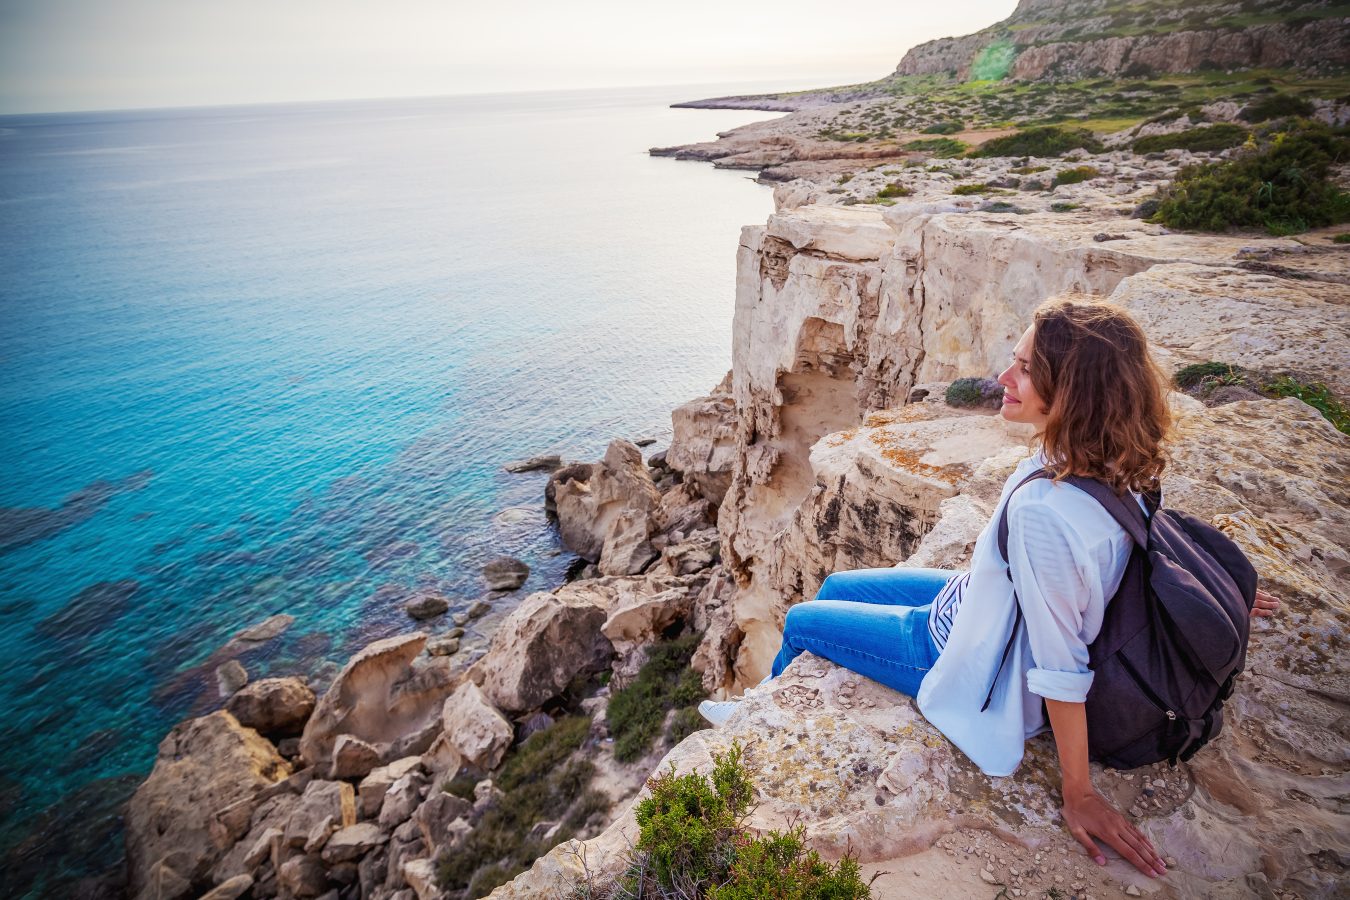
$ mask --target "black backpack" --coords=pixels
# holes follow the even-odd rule
[[[1151,513],[1147,518],[1132,496],[1118,497],[1110,486],[1094,479],[1073,476],[1062,479],[1094,497],[1128,533],[1135,545],[1118,589],[1107,603],[1100,632],[1089,648],[1089,667],[1096,673],[1086,701],[1090,758],[1114,769],[1130,769],[1160,761],[1186,760],[1222,730],[1222,703],[1231,695],[1236,677],[1243,671],[1257,581],[1256,571],[1236,543],[1212,526],[1178,511],[1158,508],[1157,496],[1145,496]],[[1012,634],[982,710],[986,708],[1023,620],[1019,601]],[[1007,561],[1008,522],[1006,502],[998,526],[999,550]],[[1013,491],[1035,479],[1054,477],[1043,467],[1022,480]]]

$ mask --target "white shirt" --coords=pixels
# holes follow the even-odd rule
[[[1107,600],[1117,591],[1133,546],[1128,534],[1093,497],[1071,485],[1038,478],[1017,491],[1009,507],[1009,559],[1012,582],[998,548],[997,522],[1012,489],[1047,460],[1041,451],[1021,463],[1006,482],[994,514],[976,542],[963,599],[937,662],[924,678],[916,699],[921,713],[987,774],[997,776],[1011,775],[1021,762],[1025,740],[1048,727],[1042,712],[1042,698],[1083,703],[1094,675],[1088,667],[1088,646],[1098,634]],[[1000,674],[987,710],[980,711],[1013,629],[1015,617],[1014,588],[1021,605],[1025,622]]]

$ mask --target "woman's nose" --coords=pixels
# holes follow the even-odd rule
[[[1010,377],[1012,370],[1012,366],[1010,366],[1002,371],[996,379],[998,383],[1007,387],[1012,387],[1014,386]]]

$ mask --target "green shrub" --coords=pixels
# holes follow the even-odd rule
[[[1350,220],[1350,197],[1329,179],[1332,166],[1350,158],[1350,142],[1321,125],[1308,125],[1296,133],[1276,133],[1268,144],[1229,161],[1185,167],[1177,176],[1152,220],[1177,229],[1220,232],[1236,227],[1263,227],[1272,234],[1290,234]]]
[[[996,408],[1001,407],[1003,389],[995,380],[988,378],[965,377],[957,379],[948,386],[944,398],[946,403],[950,406],[961,408],[975,408],[979,407]]]
[[[525,784],[532,784],[550,776],[561,763],[583,744],[590,728],[590,720],[584,716],[570,716],[558,720],[552,725],[533,734],[522,743],[505,762],[494,783],[503,790],[508,791]]]
[[[1332,393],[1328,386],[1320,382],[1302,382],[1286,374],[1275,378],[1265,386],[1266,392],[1277,397],[1295,397],[1316,409],[1335,427],[1342,433],[1350,434],[1350,408]]]
[[[1133,143],[1132,148],[1136,153],[1158,152],[1170,149],[1182,149],[1194,152],[1218,151],[1242,145],[1247,137],[1247,131],[1240,126],[1229,123],[1222,123],[1209,126],[1191,129],[1177,133],[1153,135],[1138,139]]]
[[[1105,148],[1090,130],[1079,128],[1072,128],[1057,126],[1044,126],[1025,129],[1013,134],[987,141],[972,152],[971,156],[986,157],[1017,156],[1058,157],[1071,150],[1082,148],[1091,153],[1101,153]]]
[[[1339,233],[1332,237],[1332,242],[1339,244],[1350,244],[1350,233]]]
[[[1097,177],[1101,174],[1096,168],[1089,166],[1081,166],[1060,171],[1052,181],[1052,187],[1057,187],[1061,185],[1080,183]]]
[[[925,152],[936,158],[952,158],[962,155],[967,149],[967,145],[963,142],[949,137],[939,137],[913,140],[904,145],[904,149],[912,151]]]
[[[1050,167],[1042,165],[1022,165],[1009,170],[1013,173],[1019,175],[1028,175],[1048,171]]]
[[[673,768],[649,780],[650,795],[636,806],[639,839],[630,854],[630,865],[614,884],[595,891],[592,885],[579,886],[576,896],[584,898],[603,896],[613,899],[679,897],[703,900],[760,900],[765,897],[786,900],[862,900],[871,896],[869,887],[861,879],[856,859],[848,855],[835,866],[804,846],[803,826],[755,837],[740,825],[754,795],[749,773],[743,764],[740,744],[734,744],[726,754],[715,754],[712,777],[695,772],[677,777]]]
[[[879,198],[885,199],[911,196],[914,192],[912,189],[897,181],[888,184],[881,189],[875,196]]]
[[[974,195],[987,193],[994,189],[990,185],[982,183],[956,185],[952,190],[952,195],[963,196]]]
[[[958,133],[965,130],[965,122],[958,120],[948,120],[935,123],[923,128],[922,133],[931,134],[945,135]]]
[[[614,750],[616,759],[627,762],[637,759],[649,750],[669,710],[694,705],[704,696],[699,675],[687,667],[700,636],[690,633],[673,640],[655,644],[650,648],[647,660],[632,683],[614,693],[609,703],[607,717],[611,733],[615,741]]]
[[[1174,374],[1173,380],[1178,387],[1187,391],[1206,386],[1239,385],[1250,382],[1252,387],[1257,387],[1258,380],[1249,376],[1247,370],[1229,364],[1212,361],[1185,366]]]
[[[474,789],[478,780],[471,775],[461,774],[442,783],[442,791],[470,801],[474,800]]]
[[[1061,202],[1051,203],[1050,210],[1054,212],[1070,212],[1082,208],[1081,204],[1070,202]]]
[[[1309,99],[1276,93],[1246,106],[1238,116],[1245,121],[1256,123],[1284,117],[1304,117],[1311,116],[1315,108]]]
[[[836,184],[843,185],[849,182],[853,178],[853,174],[849,173],[845,173],[840,175],[836,181]]]

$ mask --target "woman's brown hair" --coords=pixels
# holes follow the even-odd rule
[[[1110,303],[1069,297],[1047,300],[1034,313],[1030,375],[1034,387],[1047,406],[1048,421],[1040,438],[1058,479],[1070,475],[1102,479],[1118,492],[1155,490],[1167,462],[1162,443],[1170,427],[1166,377],[1151,355],[1143,330],[1125,310]]]

